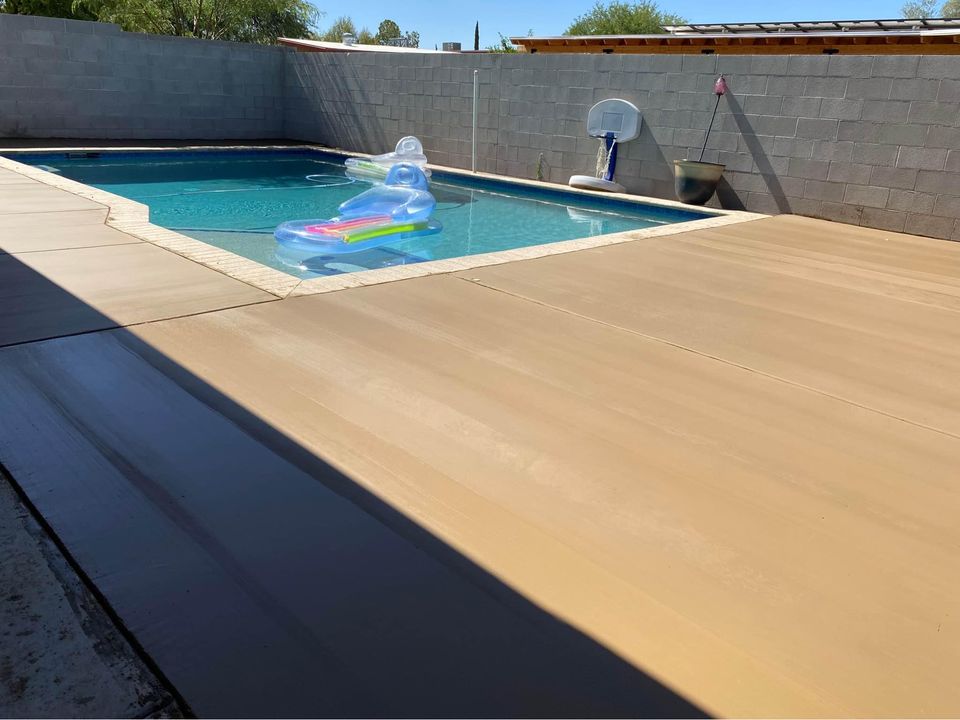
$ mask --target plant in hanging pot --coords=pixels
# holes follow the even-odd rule
[[[700,153],[698,160],[674,160],[675,172],[675,191],[679,201],[690,204],[701,205],[705,203],[713,196],[725,168],[723,164],[706,162],[702,160],[719,104],[720,99],[728,89],[724,76],[721,74],[715,83],[713,91],[716,96],[716,102]]]

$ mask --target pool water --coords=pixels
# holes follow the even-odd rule
[[[298,219],[324,219],[336,216],[338,205],[372,186],[346,177],[341,157],[307,149],[291,151],[204,151],[125,153],[14,155],[14,159],[56,172],[63,176],[148,205],[151,222],[296,276],[304,278],[498,251],[707,218],[708,214],[601,198],[593,199],[560,190],[530,189],[504,182],[434,172],[430,188],[438,203],[434,216],[444,227],[439,234],[405,240],[348,255],[289,258],[278,252],[272,232],[281,222]]]

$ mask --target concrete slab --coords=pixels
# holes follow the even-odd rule
[[[65,234],[72,228],[82,226],[104,225],[107,217],[108,208],[102,206],[85,210],[67,211],[45,214],[39,220],[33,213],[0,215],[0,237],[5,242],[9,242],[11,231],[17,233],[30,229],[36,230],[46,228],[60,230]]]
[[[0,215],[12,214],[39,213],[45,214],[63,211],[97,209],[104,207],[82,197],[30,180],[23,183],[13,183],[5,185],[0,193]]]
[[[799,219],[778,218],[486,269],[359,288],[0,349],[0,455],[128,625],[201,715],[536,715],[953,716],[960,714],[960,561],[957,411],[957,279],[955,246]],[[137,253],[139,245],[7,256],[13,260],[95,253]]]
[[[536,607],[317,457],[254,416],[227,396],[181,370],[124,330],[21,345],[0,353],[0,457],[149,654],[200,717],[696,716],[698,709],[590,639]]]
[[[960,245],[921,239],[811,220],[779,217],[742,224],[735,229],[717,229],[526,262],[465,272],[459,275],[492,288],[675,345],[960,437],[960,272]]]
[[[37,214],[20,214],[0,215],[0,254],[32,252],[110,245],[140,243],[139,239],[105,225],[106,208],[100,209]]]
[[[140,243],[0,256],[0,346],[213,310],[276,299],[270,294],[146,243]]]
[[[20,174],[9,170],[0,168],[0,185],[21,184],[28,182],[27,178]]]
[[[137,336],[402,512],[546,610],[580,629],[713,714],[738,716],[951,715],[960,711],[960,692],[953,680],[960,665],[960,627],[948,619],[957,612],[960,488],[955,481],[960,440],[781,380],[605,324],[448,276],[352,290],[138,327]],[[593,278],[583,286],[613,297],[620,289]],[[911,303],[919,322],[931,308]]]
[[[97,602],[17,497],[6,478],[0,473],[0,650],[0,716],[6,718],[73,717],[180,717],[175,701],[132,649]]]

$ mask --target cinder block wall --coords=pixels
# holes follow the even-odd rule
[[[120,32],[116,25],[49,18],[0,14],[0,137],[64,138],[211,139],[277,138],[282,136],[284,52],[281,48]]]
[[[719,71],[726,74],[732,92],[722,99],[704,160],[726,163],[725,180],[714,203],[761,212],[788,212],[943,238],[960,239],[960,56],[828,56],[507,55],[291,54],[286,55],[285,135],[360,151],[383,152],[405,133],[420,136],[433,162],[464,168],[470,165],[472,70],[479,69],[480,89],[478,147],[480,170],[534,178],[539,164],[545,180],[565,183],[571,174],[593,173],[598,141],[584,137],[586,112],[594,102],[614,96],[629,99],[641,109],[644,121],[641,137],[622,147],[616,178],[634,193],[673,198],[672,160],[698,156],[715,99],[710,90]]]
[[[404,134],[418,134],[434,162],[464,168],[470,166],[473,71],[479,74],[478,169],[509,175],[565,183],[571,174],[593,172],[598,142],[584,136],[586,112],[595,101],[611,97],[631,99],[642,111],[644,122],[640,138],[622,147],[617,177],[631,192],[673,198],[672,160],[698,155],[714,102],[711,88],[718,72],[726,73],[732,91],[723,99],[704,160],[726,163],[725,178],[714,204],[763,212],[790,212],[943,238],[960,239],[960,56],[827,56],[461,55],[378,53],[298,53],[282,48],[125,33],[113,25],[0,14],[0,137],[176,139],[297,139],[366,152],[385,152]]]

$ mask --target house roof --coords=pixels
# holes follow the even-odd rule
[[[282,37],[277,39],[280,44],[289,46],[303,52],[370,52],[393,53],[427,53],[432,54],[450,52],[423,48],[413,48],[383,45],[369,45],[357,43],[347,44],[340,42],[333,42],[287,38]]]
[[[960,54],[960,19],[937,18],[910,20],[856,20],[695,24],[664,26],[664,34],[512,37],[511,42],[528,52],[604,53],[761,54]]]

